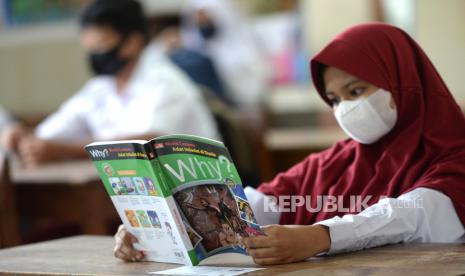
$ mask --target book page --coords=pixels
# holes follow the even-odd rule
[[[195,267],[189,266],[184,266],[178,268],[160,271],[154,272],[149,272],[149,274],[156,275],[177,275],[190,276],[188,275],[197,276],[201,275],[204,276],[215,276],[219,275],[226,276],[231,276],[240,275],[256,271],[266,269],[264,268],[260,268],[238,267],[227,267],[205,266],[199,266]]]
[[[137,237],[138,241],[134,246],[137,250],[143,250],[147,252],[147,260],[187,264],[191,264],[187,251],[178,232],[176,222],[170,212],[175,206],[169,204],[165,198],[166,193],[157,178],[152,167],[152,162],[145,153],[144,146],[135,143],[111,144],[106,145],[101,143],[87,148],[102,181],[119,215],[127,230]]]
[[[247,254],[245,248],[240,242],[240,237],[254,236],[263,234],[255,218],[251,208],[244,193],[241,180],[226,148],[219,142],[192,136],[180,136],[166,136],[152,140],[160,166],[163,172],[165,185],[170,189],[181,215],[187,233],[195,252],[198,261],[215,254],[230,252]]]

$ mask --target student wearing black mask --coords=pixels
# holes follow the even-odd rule
[[[148,40],[146,27],[140,4],[134,1],[121,1],[102,0],[95,1],[83,9],[80,20],[81,30],[81,43],[88,54],[89,64],[93,72],[97,75],[105,75],[114,76],[120,84],[119,88],[124,88],[120,85],[126,83],[127,78],[133,71],[139,57]]]
[[[173,133],[185,133],[209,137],[215,139],[219,138],[215,123],[200,93],[194,84],[162,55],[158,56],[151,54],[149,61],[145,50],[148,43],[148,38],[141,5],[136,0],[94,0],[83,9],[80,18],[80,41],[87,54],[89,66],[95,75],[72,97],[63,104],[58,111],[51,115],[35,129],[27,128],[19,124],[10,127],[1,134],[4,147],[19,154],[25,164],[31,166],[50,161],[74,158],[87,157],[82,147],[90,141],[99,140],[132,139],[149,139],[159,135]]]
[[[128,58],[122,58],[118,55],[125,41],[124,39],[123,41],[111,49],[103,52],[97,52],[89,53],[89,61],[93,71],[97,75],[116,75],[128,64],[129,60]]]

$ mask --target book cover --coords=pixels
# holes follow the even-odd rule
[[[204,259],[215,254],[230,252],[247,254],[240,242],[240,237],[263,234],[244,193],[241,180],[228,151],[224,145],[220,142],[205,138],[187,135],[171,135],[159,137],[150,141],[125,141],[90,143],[86,148],[99,173],[103,183],[127,229],[139,239],[136,249],[148,251],[147,260],[195,265]]]

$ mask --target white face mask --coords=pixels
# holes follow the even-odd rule
[[[391,94],[383,89],[379,89],[368,97],[360,97],[359,99],[351,101],[341,101],[336,107],[334,112],[336,119],[341,127],[349,137],[363,144],[370,144],[374,143],[389,132],[395,125],[397,118],[397,110],[390,107]]]

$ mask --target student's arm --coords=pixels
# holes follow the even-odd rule
[[[89,105],[93,104],[93,99],[87,96],[90,93],[79,92],[64,103],[60,107],[57,111],[50,115],[35,128],[34,133],[36,137],[45,140],[73,141],[86,140],[91,138],[92,134],[89,128],[87,117],[90,112],[87,108]]]
[[[88,157],[83,147],[91,141],[79,142],[68,142],[52,141],[38,138],[33,135],[29,135],[20,139],[18,147],[18,152],[22,160],[26,166],[34,166],[48,162],[72,159],[78,159]]]
[[[264,265],[280,264],[300,261],[329,250],[330,246],[330,240],[328,227],[320,225],[276,225],[279,223],[280,215],[278,208],[270,197],[250,187],[246,187],[244,191],[251,206],[254,212],[255,217],[265,233],[265,236],[250,237],[241,239],[243,243],[247,248],[249,253],[257,264]]]
[[[286,263],[300,261],[320,253],[326,252],[330,254],[358,250],[378,246],[402,242],[463,242],[465,238],[465,230],[457,215],[450,199],[440,192],[425,188],[418,188],[397,198],[385,198],[356,215],[347,215],[341,218],[336,217],[311,225],[302,226],[298,225],[272,225],[263,227],[267,236],[244,238],[244,243],[256,263],[263,265]]]
[[[1,145],[5,150],[13,152],[17,152],[18,150],[19,142],[21,138],[31,134],[33,131],[33,129],[25,126],[20,123],[15,122],[7,126],[1,133]]]
[[[261,227],[265,234],[259,236],[242,238],[242,242],[247,248],[248,253],[252,256],[254,262],[260,265],[272,265],[296,262],[304,260],[329,250],[330,246],[330,238],[328,228],[322,225],[269,225]]]
[[[328,254],[351,251],[378,246],[403,242],[458,242],[464,240],[465,230],[456,213],[450,198],[438,191],[426,188],[418,188],[397,198],[389,198],[383,199],[356,215],[346,215],[342,217],[335,217],[316,224],[328,226],[331,239],[331,245]]]
[[[58,161],[78,159],[83,159],[88,157],[87,153],[84,148],[85,146],[93,141],[92,139],[77,141],[66,141],[42,139],[32,135],[28,135],[19,139],[18,153],[25,165],[30,167],[49,162]],[[148,140],[160,135],[155,133],[153,134],[149,134],[137,136],[125,137],[118,138],[113,140]]]

